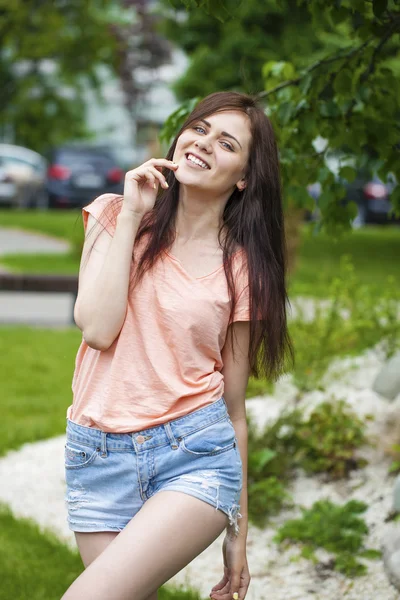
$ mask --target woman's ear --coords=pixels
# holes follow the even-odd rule
[[[237,183],[237,187],[239,191],[243,191],[245,188],[247,184],[246,180],[243,178]]]

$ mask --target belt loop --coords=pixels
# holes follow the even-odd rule
[[[164,427],[171,445],[171,448],[175,450],[176,449],[178,449],[179,445],[176,440],[172,431],[170,424],[167,422],[168,423],[164,423]]]
[[[101,431],[101,456],[103,457],[107,457],[107,436],[106,432]]]

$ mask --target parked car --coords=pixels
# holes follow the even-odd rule
[[[117,164],[113,155],[108,149],[99,147],[69,146],[64,146],[56,149],[52,152],[47,174],[48,207],[81,207],[87,204],[97,196],[106,193],[123,194],[124,172]]]
[[[17,187],[11,176],[7,172],[0,161],[0,206],[10,206],[14,203],[17,191]]]
[[[391,213],[392,207],[390,200],[390,195],[396,185],[394,177],[390,178],[386,184],[381,181],[377,175],[369,176],[365,173],[359,172],[355,180],[351,183],[345,183],[346,191],[346,201],[352,201],[356,203],[358,208],[358,213],[354,223],[355,227],[370,223],[386,223],[398,221]]]
[[[390,175],[386,184],[381,181],[376,173],[372,173],[366,169],[356,168],[354,157],[348,156],[339,152],[338,153],[330,154],[325,158],[325,162],[330,171],[334,174],[336,181],[341,183],[346,188],[346,194],[341,203],[345,204],[351,201],[357,205],[357,215],[353,222],[353,227],[359,227],[369,223],[375,223],[380,224],[394,222],[400,222],[400,219],[391,215],[392,206],[390,200],[390,195],[397,184],[394,176]],[[318,200],[322,190],[321,183],[317,182],[307,186],[308,193],[315,200],[316,208],[309,216],[310,219],[318,219]],[[340,167],[349,166],[356,170],[356,178],[352,183],[340,178]]]
[[[47,163],[45,158],[37,152],[21,146],[0,143],[0,164],[5,178],[8,185],[7,194],[9,194],[12,187],[10,184],[14,183],[14,193],[12,197],[8,196],[7,203],[18,208],[33,208],[44,207],[46,204],[46,173]]]

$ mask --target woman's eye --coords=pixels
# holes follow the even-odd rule
[[[225,148],[226,147],[231,151],[233,151],[233,146],[229,143],[224,141],[220,143],[225,144]]]
[[[200,130],[201,132],[205,132],[204,128],[200,126],[197,126],[193,128],[196,130]]]

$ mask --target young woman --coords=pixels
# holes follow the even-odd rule
[[[223,576],[209,595],[216,600],[245,599],[250,580],[246,555],[247,519],[247,433],[245,394],[249,375],[276,378],[283,370],[286,354],[292,352],[286,325],[284,232],[277,152],[272,128],[262,109],[247,95],[224,92],[210,95],[198,104],[181,128],[165,159],[152,159],[126,174],[124,196],[102,195],[83,210],[85,238],[74,319],[84,335],[76,360],[73,382],[74,399],[67,412],[67,440],[65,449],[68,519],[86,568],[65,593],[62,600],[157,600],[157,589],[212,543],[227,528],[223,546]]]

